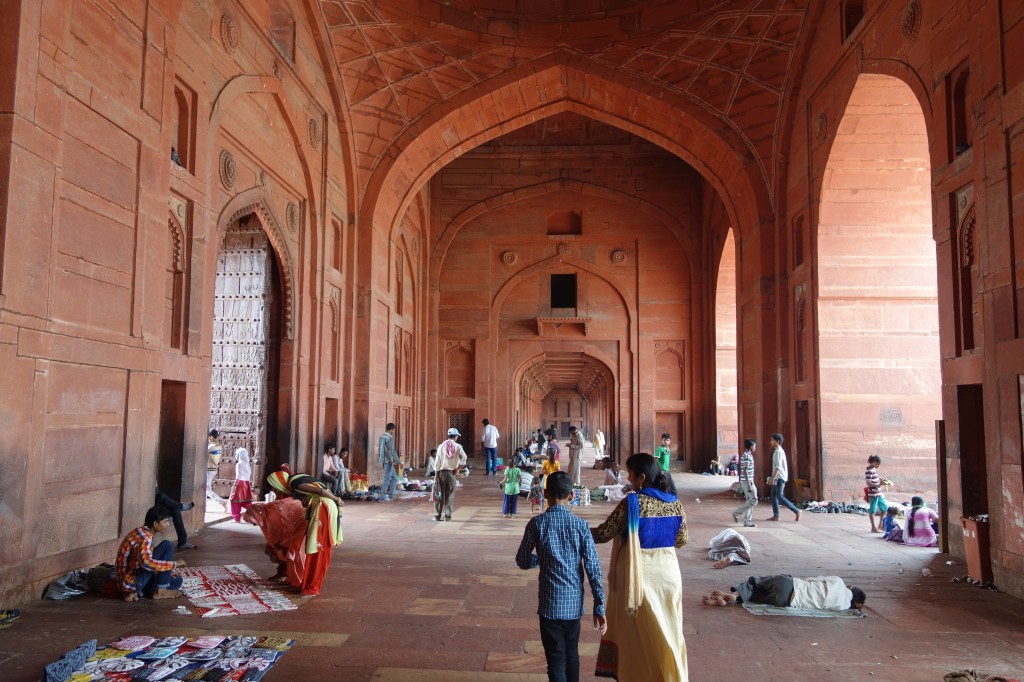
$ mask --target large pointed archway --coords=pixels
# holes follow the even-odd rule
[[[935,247],[932,235],[931,180],[927,133],[923,112],[911,89],[896,77],[864,74],[858,78],[831,149],[822,190],[816,242],[818,361],[823,486],[826,499],[860,499],[867,455],[882,456],[884,473],[905,495],[922,494],[934,501],[936,488],[935,420],[941,418],[938,313]]]

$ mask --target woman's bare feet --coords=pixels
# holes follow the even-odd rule
[[[721,569],[726,567],[732,564],[733,560],[731,556],[726,556],[713,563],[713,568],[717,569]]]

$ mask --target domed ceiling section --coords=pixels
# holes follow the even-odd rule
[[[795,48],[803,28],[807,0],[664,0],[641,2],[602,0],[320,0],[320,8],[330,35],[350,113],[360,173],[367,177],[381,161],[390,146],[432,108],[520,65],[561,50],[585,57],[628,76],[685,96],[723,120],[743,137],[771,185],[782,103]]]

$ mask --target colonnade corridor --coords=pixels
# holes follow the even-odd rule
[[[298,641],[264,679],[429,682],[537,682],[547,679],[536,614],[537,572],[519,570],[513,560],[531,511],[525,500],[516,519],[503,518],[497,481],[476,469],[457,493],[452,523],[436,523],[427,497],[390,503],[350,502],[344,508],[344,543],[335,550],[322,595],[301,601],[297,610],[258,615],[204,619],[172,613],[184,600],[147,601],[131,604],[91,595],[65,603],[36,601],[22,608],[23,616],[0,634],[0,675],[6,682],[37,681],[45,665],[91,637],[104,645],[124,635],[276,634]],[[765,523],[771,507],[765,500],[755,509],[756,528],[742,529],[752,545],[753,564],[714,570],[707,556],[708,540],[730,524],[736,502],[727,487],[736,479],[676,473],[675,478],[688,514],[690,543],[678,552],[684,583],[684,623],[691,681],[749,682],[766,680],[889,680],[935,682],[949,672],[966,668],[1010,678],[1024,677],[1024,604],[1009,595],[951,582],[967,568],[939,551],[887,543],[869,533],[868,519],[857,515],[804,513],[798,524],[786,513],[781,523]],[[742,581],[749,575],[775,574],[838,575],[867,592],[866,619],[831,619],[755,616],[738,607],[717,608],[701,605],[701,595]],[[193,566],[245,563],[266,577],[274,572],[257,527],[228,522],[211,526],[191,538],[200,548],[177,555]],[[590,594],[587,587],[588,614],[581,630],[582,679],[591,679],[599,638],[589,624]],[[615,505],[596,502],[574,510],[593,526],[605,519]],[[603,482],[604,472],[584,467],[582,482],[592,488]],[[606,582],[610,545],[598,545]]]

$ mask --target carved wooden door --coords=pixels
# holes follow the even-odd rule
[[[244,219],[228,230],[218,259],[215,289],[211,390],[210,424],[220,432],[224,453],[214,489],[224,496],[234,480],[235,449],[243,446],[250,452],[255,490],[259,490],[262,481],[265,450],[269,323],[271,299],[269,242],[258,221]]]

